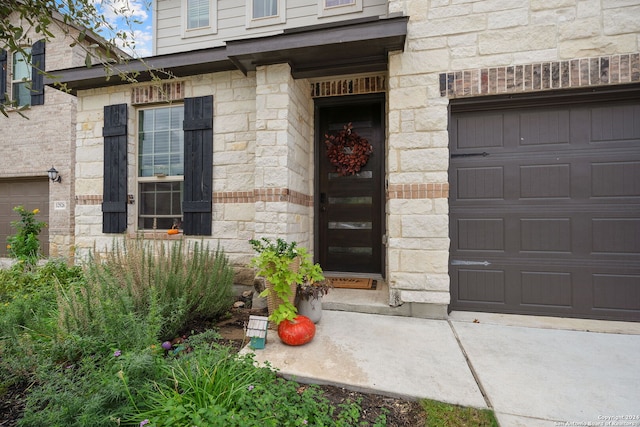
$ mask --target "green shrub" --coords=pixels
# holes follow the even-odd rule
[[[71,267],[61,261],[51,261],[42,266],[25,269],[15,266],[7,270],[0,270],[0,382],[7,384],[30,380],[38,366],[45,364],[54,350],[58,335],[55,312],[57,307],[56,288],[65,288],[84,279],[80,267]]]
[[[177,241],[168,248],[163,244],[136,239],[117,244],[100,261],[90,258],[87,267],[87,282],[73,292],[60,294],[60,327],[69,334],[103,336],[113,345],[124,347],[132,338],[143,339],[142,337],[132,337],[130,330],[132,324],[140,323],[146,326],[140,329],[148,339],[173,339],[197,318],[213,319],[220,316],[228,310],[232,300],[233,269],[221,248],[212,251],[199,244],[187,245]]]
[[[23,261],[28,264],[35,264],[40,255],[40,244],[38,237],[42,229],[46,226],[45,222],[36,220],[35,215],[39,214],[39,208],[32,211],[25,210],[23,206],[17,206],[12,209],[20,216],[20,220],[12,221],[11,225],[16,231],[15,235],[9,236],[7,248],[10,257],[16,258]]]

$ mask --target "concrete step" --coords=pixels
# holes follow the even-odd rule
[[[343,311],[350,312],[374,314],[400,316],[410,316],[410,306],[391,307],[389,304],[389,291],[386,282],[380,278],[373,278],[377,281],[375,289],[355,289],[333,288],[323,298],[322,306],[324,310]]]

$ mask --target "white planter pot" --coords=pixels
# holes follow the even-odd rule
[[[306,299],[300,298],[298,305],[298,314],[305,316],[315,323],[319,322],[322,316],[322,297],[316,298],[318,299],[312,298]]]

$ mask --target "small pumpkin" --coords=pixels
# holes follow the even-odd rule
[[[175,235],[179,233],[179,230],[177,229],[169,229],[167,232],[168,235]]]
[[[292,320],[283,320],[278,326],[278,335],[285,344],[293,346],[297,346],[305,344],[311,341],[315,335],[316,327],[314,323],[307,317],[302,315],[298,315]]]

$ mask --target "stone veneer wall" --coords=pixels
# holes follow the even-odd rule
[[[101,251],[111,247],[115,236],[102,234],[101,220],[103,153],[103,106],[120,103],[130,104],[128,122],[129,146],[129,192],[136,198],[137,108],[161,105],[168,100],[180,102],[186,97],[214,95],[213,209],[213,236],[209,240],[214,247],[218,241],[237,266],[236,283],[252,284],[254,271],[245,269],[252,252],[248,240],[255,237],[281,237],[311,248],[313,225],[313,105],[306,80],[293,80],[288,64],[261,67],[246,77],[239,72],[225,72],[196,76],[165,84],[159,89],[148,83],[83,91],[79,95],[78,133],[77,144],[78,171],[76,177],[78,191],[76,214],[76,243],[79,257],[85,256],[94,247]],[[135,235],[138,208],[134,201],[128,212],[129,235]],[[146,232],[144,237],[176,240],[163,233]]]
[[[245,76],[241,73],[229,71],[202,75],[182,80],[170,88],[170,96],[173,101],[181,102],[185,97],[214,95],[214,137],[213,174],[214,178],[213,233],[210,243],[213,247],[219,242],[229,256],[241,263],[247,262],[250,249],[248,242],[254,235],[255,200],[254,181],[256,83],[255,72]],[[78,118],[76,187],[78,203],[76,209],[76,244],[79,257],[83,257],[94,248],[101,250],[111,247],[115,235],[102,234],[101,219],[103,156],[103,106],[121,103],[128,103],[129,169],[128,192],[137,198],[137,166],[136,162],[137,144],[136,132],[138,107],[160,105],[151,84],[137,84],[82,91],[78,94],[79,104]],[[128,215],[129,235],[135,234],[137,219],[137,206],[135,202],[129,206]],[[158,233],[155,237],[166,238],[166,233]]]
[[[312,207],[313,179],[313,105],[306,80],[293,80],[289,64],[280,64],[257,67],[256,130],[256,163],[255,186],[257,194],[274,192],[279,193],[279,200],[256,200],[255,232],[258,237],[280,237],[295,241],[312,250],[313,211]]]
[[[515,91],[537,91],[638,81],[638,57],[640,38],[640,0],[613,2],[603,0],[389,0],[389,13],[401,13],[410,17],[405,52],[390,53],[388,92],[388,175],[389,189],[387,205],[388,245],[388,275],[392,304],[410,303],[413,316],[444,317],[450,299],[448,269],[449,232],[448,213],[448,106],[450,97],[486,95]]]

